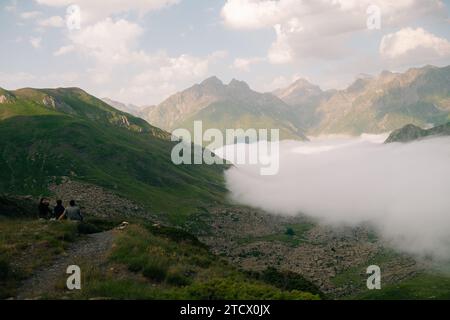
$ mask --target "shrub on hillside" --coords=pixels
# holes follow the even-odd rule
[[[185,276],[182,272],[175,270],[167,273],[166,278],[166,282],[169,284],[176,286],[184,286],[189,285],[192,281],[189,277]]]
[[[170,227],[164,226],[156,226],[147,224],[146,227],[152,234],[165,237],[176,242],[184,242],[182,241],[188,242],[193,245],[204,248],[208,247],[197,239],[198,238],[191,234],[181,229],[177,228]]]
[[[147,278],[154,281],[161,282],[165,280],[167,272],[167,265],[163,262],[149,259],[146,264],[142,271],[142,274]]]
[[[324,296],[323,292],[314,284],[310,281],[306,279],[300,274],[289,271],[279,271],[273,267],[269,267],[260,274],[258,278],[263,281],[270,284],[275,286],[283,290],[287,290],[289,291],[293,290],[297,290],[309,292],[320,295],[321,297],[325,297]]]
[[[6,260],[2,259],[0,259],[0,281],[3,281],[9,278],[12,272],[9,264]]]
[[[90,223],[84,222],[82,222],[78,224],[77,229],[79,234],[92,234],[102,232],[102,230],[95,225]]]
[[[283,291],[267,284],[250,281],[243,279],[235,279],[231,278],[225,279],[213,279],[206,282],[198,283],[186,287],[187,299],[214,300],[296,300],[314,300],[319,299],[319,297],[310,293],[296,290],[290,291]]]

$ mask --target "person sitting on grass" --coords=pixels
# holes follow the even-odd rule
[[[51,211],[49,207],[50,203],[48,199],[46,198],[41,198],[39,203],[38,210],[38,218],[41,219],[49,219],[51,215]]]
[[[83,221],[83,217],[80,210],[79,206],[77,206],[74,200],[71,200],[69,203],[69,207],[67,207],[58,219],[59,220],[63,220],[61,219],[66,218],[73,221],[78,221],[82,222]]]
[[[65,209],[65,208],[62,204],[62,200],[58,200],[56,201],[57,205],[54,207],[53,212],[53,218],[57,219],[64,213]]]

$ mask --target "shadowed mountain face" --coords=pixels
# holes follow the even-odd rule
[[[323,102],[330,98],[334,91],[324,91],[318,86],[311,83],[304,79],[298,79],[288,87],[280,89],[274,91],[273,94],[294,108],[296,115],[296,121],[302,128],[307,129],[319,125],[321,119],[320,114],[316,112],[319,105]]]
[[[443,68],[427,66],[419,69],[411,69],[404,73],[393,73],[385,71],[376,77],[361,77],[345,90],[323,92],[317,87],[302,80],[285,89],[275,91],[275,94],[287,103],[299,110],[300,121],[303,127],[311,135],[324,134],[343,133],[347,134],[378,133],[391,131],[410,123],[421,126],[446,123],[449,119],[450,109],[450,66]]]
[[[37,195],[48,193],[48,184],[57,183],[64,177],[105,187],[142,204],[151,212],[173,214],[179,217],[192,212],[204,201],[220,200],[225,190],[222,183],[222,166],[176,166],[171,161],[171,151],[174,143],[170,141],[170,135],[166,132],[150,125],[145,121],[115,109],[78,88],[48,90],[24,89],[9,92],[5,90],[0,90],[0,134],[2,138],[0,142],[0,167],[0,192]]]
[[[142,113],[143,118],[154,125],[169,131],[179,128],[185,128],[192,131],[194,121],[202,120],[204,130],[208,128],[217,128],[221,130],[230,129],[247,129],[251,128],[260,129],[280,129],[280,136],[284,138],[299,139],[306,139],[297,121],[295,110],[280,99],[269,93],[260,93],[253,91],[244,81],[232,80],[228,85],[224,84],[216,77],[212,77],[181,92],[175,94],[157,106],[145,109]]]
[[[450,136],[450,121],[449,123],[428,129],[423,129],[415,125],[409,124],[399,129],[392,132],[384,143],[401,142],[409,142],[417,140],[428,137],[439,136]]]

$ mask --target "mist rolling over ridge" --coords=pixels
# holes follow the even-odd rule
[[[239,203],[260,208],[274,214],[289,215],[305,214],[325,224],[355,226],[367,222],[387,241],[394,247],[409,253],[446,259],[450,257],[450,193],[450,137],[442,137],[427,139],[406,144],[395,143],[383,145],[386,135],[363,135],[357,138],[349,138],[336,136],[314,139],[310,142],[284,141],[280,143],[279,174],[271,176],[261,176],[257,165],[237,165],[226,171],[226,182],[233,200]]]

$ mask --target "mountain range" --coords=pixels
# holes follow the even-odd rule
[[[244,81],[232,80],[229,84],[225,84],[216,77],[212,77],[183,91],[174,94],[160,104],[142,109],[139,115],[153,125],[168,131],[178,128],[192,129],[193,120],[202,120],[205,126],[223,130],[227,128],[279,128],[283,139],[297,139],[304,140],[306,135],[337,134],[358,135],[362,133],[379,133],[391,131],[410,123],[420,126],[438,125],[447,122],[450,118],[450,66],[444,67],[424,66],[426,67],[410,69],[404,73],[383,72],[377,76],[362,75],[344,90],[324,90],[302,78],[285,88],[278,89],[270,93],[259,93],[251,89]]]
[[[361,77],[345,90],[323,90],[305,80],[299,80],[288,87],[271,93],[259,93],[251,89],[245,82],[233,80],[227,85],[214,76],[170,97],[159,105],[143,109],[141,115],[148,121],[119,110],[78,88],[38,89],[27,88],[11,91],[0,89],[0,115],[1,153],[0,191],[23,194],[45,194],[52,178],[65,176],[113,189],[129,198],[146,203],[155,211],[173,212],[179,215],[177,202],[185,202],[186,212],[193,212],[204,201],[223,199],[225,192],[222,172],[225,166],[175,166],[169,159],[174,142],[170,141],[171,135],[165,131],[180,127],[191,129],[193,120],[203,120],[205,127],[223,128],[280,128],[283,139],[306,139],[306,134],[348,133],[353,134],[393,131],[408,124],[424,127],[438,126],[449,122],[450,106],[450,67],[440,68],[429,66],[402,73],[383,72],[377,77]],[[422,129],[410,126],[400,132],[413,131],[422,137]]]
[[[141,113],[142,117],[154,125],[167,131],[171,131],[177,128],[185,128],[193,131],[193,121],[202,120],[204,129],[215,128],[222,130],[239,128],[244,129],[266,129],[276,128],[280,130],[280,136],[285,139],[307,139],[296,120],[297,118],[293,108],[271,93],[259,93],[253,90],[244,81],[232,80],[229,84],[225,84],[216,77],[211,77],[200,83],[173,95],[158,105],[145,108]]]
[[[448,121],[450,112],[450,66],[443,68],[428,66],[421,68],[413,68],[404,73],[394,73],[386,71],[375,77],[365,76],[359,78],[344,90],[321,91],[318,87],[313,86],[303,81],[283,90],[273,92],[290,105],[298,109],[298,115],[303,118],[301,122],[307,133],[311,135],[328,134],[347,134],[358,135],[362,133],[379,133],[391,131],[410,123],[421,126],[438,125]]]

